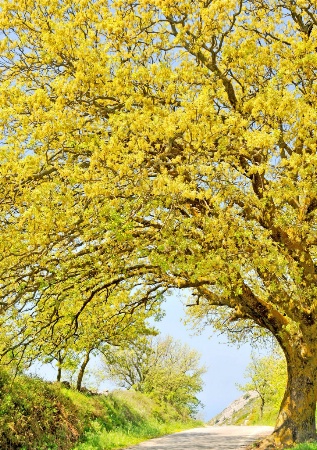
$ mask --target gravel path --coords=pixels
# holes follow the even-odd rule
[[[261,426],[224,426],[220,427],[214,426],[206,426],[208,427],[197,428],[181,432],[150,440],[129,448],[131,450],[140,450],[144,449],[161,450],[199,450],[203,449],[208,450],[236,450],[241,449],[249,445],[260,437],[271,434],[273,430],[273,427]]]

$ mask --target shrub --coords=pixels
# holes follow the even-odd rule
[[[73,403],[61,393],[60,385],[45,382],[39,378],[22,376],[18,376],[13,379],[2,369],[0,373],[0,450],[65,450],[70,449],[81,433],[81,424],[77,416]]]

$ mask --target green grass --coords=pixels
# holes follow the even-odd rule
[[[309,443],[299,444],[296,446],[291,448],[290,450],[317,450],[317,442],[313,442],[315,443]]]
[[[89,428],[85,433],[73,450],[107,450],[124,448],[138,443],[151,438],[160,436],[201,425],[203,423],[179,416],[175,410],[168,406],[163,407],[156,404],[153,400],[146,396],[137,392],[117,391],[110,395],[103,398],[104,405],[103,410],[104,413],[89,424]],[[74,394],[70,391],[69,392],[71,398]]]
[[[0,450],[106,450],[123,448],[140,442],[147,439],[200,425],[202,423],[190,419],[184,412],[177,411],[169,405],[159,405],[152,399],[141,393],[126,391],[116,391],[107,396],[99,395],[93,396],[62,387],[59,383],[49,383],[37,378],[20,375],[14,378],[5,370],[0,368]]]
[[[98,422],[93,423],[89,431],[85,433],[83,442],[75,446],[73,450],[101,450],[120,449],[137,444],[145,440],[164,435],[179,431],[197,426],[199,425],[193,422],[183,423],[182,424],[178,422],[168,424],[163,424],[148,421],[143,424],[138,426],[131,425],[130,430],[117,428],[109,432]]]
[[[235,425],[263,425],[274,426],[275,424],[278,412],[278,406],[269,404],[265,405],[263,415],[263,417],[260,416],[260,399],[256,398],[250,401],[243,409],[233,413],[232,420],[230,424]]]
[[[14,378],[6,371],[0,368],[0,450],[67,450],[71,448],[83,432],[83,426],[80,421],[76,409],[71,401],[62,394],[60,385],[45,382],[39,378],[20,375]]]

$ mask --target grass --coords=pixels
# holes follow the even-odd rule
[[[59,383],[49,383],[37,378],[19,375],[12,379],[9,373],[0,368],[0,450],[103,450],[118,449],[133,445],[147,439],[198,426],[203,423],[191,419],[167,404],[159,405],[152,399],[143,394],[129,391],[116,391],[107,396],[101,395],[93,396],[62,387]]]
[[[74,445],[83,431],[83,427],[72,402],[62,394],[59,384],[44,383],[41,379],[18,375],[14,379],[5,370],[0,370],[0,450],[68,450]]]
[[[190,422],[181,424],[177,422],[168,424],[161,424],[149,421],[140,426],[131,426],[129,430],[117,428],[109,432],[98,421],[91,425],[90,431],[85,433],[83,442],[75,446],[73,450],[102,450],[121,449],[141,442],[148,439],[168,434],[197,426],[197,423]]]
[[[299,444],[296,446],[291,448],[290,450],[317,450],[317,442],[313,442],[311,443],[307,443]]]
[[[163,408],[159,406],[151,399],[142,394],[136,392],[118,391],[104,398],[104,407],[105,415],[96,419],[90,423],[89,428],[84,434],[80,442],[72,450],[102,450],[121,449],[141,442],[148,439],[168,434],[201,425],[203,423],[185,418],[177,417],[177,413],[167,405]],[[70,396],[74,395],[70,392]]]
[[[266,404],[264,408],[263,417],[260,416],[260,399],[255,398],[245,405],[243,409],[233,413],[232,420],[229,424],[238,425],[265,425],[274,426],[275,424],[278,412],[278,406],[276,405]]]

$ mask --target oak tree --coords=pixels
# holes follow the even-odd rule
[[[316,437],[315,415],[317,392],[316,212],[317,208],[316,155],[317,102],[316,87],[317,44],[316,29],[316,0],[180,0],[138,0],[81,0],[75,3],[68,0],[0,0],[1,57],[0,62],[0,246],[1,324],[5,332],[3,354],[18,334],[17,349],[48,330],[53,334],[65,316],[60,312],[66,304],[73,309],[73,318],[95,299],[102,303],[107,288],[129,282],[131,288],[142,284],[145,294],[121,307],[136,313],[138,305],[154,302],[170,287],[190,289],[194,298],[191,314],[198,320],[243,333],[265,330],[274,335],[284,352],[287,361],[288,381],[274,433],[264,445],[282,446]]]

